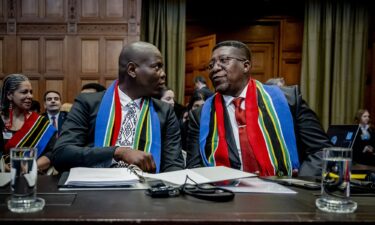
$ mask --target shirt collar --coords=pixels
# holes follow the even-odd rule
[[[226,107],[230,106],[230,105],[235,97],[228,95],[223,95],[223,96],[225,103]],[[244,89],[243,89],[241,93],[238,97],[241,97],[246,98],[247,88],[248,90],[248,85],[246,85]]]
[[[118,87],[117,86],[118,90],[119,96],[121,104],[121,105],[123,108],[129,103],[133,100],[127,95]],[[140,106],[142,98],[137,98],[139,99],[135,99],[134,101],[136,104],[138,109],[140,109]]]
[[[53,116],[57,119],[59,117],[59,113],[61,112],[56,113],[58,114],[52,115],[47,113],[50,120],[51,118],[52,120],[52,116]]]

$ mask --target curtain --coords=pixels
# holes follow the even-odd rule
[[[365,67],[368,36],[369,16],[367,1],[331,0],[326,1],[314,0],[306,1],[302,61],[301,88],[304,97],[312,108],[320,118],[324,127],[327,128],[329,124],[344,124],[353,123],[354,116],[357,110],[362,107],[365,83]]]
[[[151,43],[158,47],[161,52],[164,59],[165,69],[167,76],[167,84],[175,93],[176,99],[178,102],[182,102],[184,97],[185,73],[185,52],[186,40],[185,36],[186,18],[186,0],[142,0],[142,7],[141,32],[141,40]]]

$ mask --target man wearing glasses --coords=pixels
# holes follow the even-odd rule
[[[331,145],[315,114],[303,100],[297,86],[282,87],[264,85],[255,80],[251,79],[250,72],[252,65],[251,52],[245,44],[237,41],[225,41],[216,45],[213,50],[211,59],[208,65],[209,76],[217,93],[212,97],[207,99],[203,107],[193,112],[190,116],[188,135],[187,160],[187,167],[212,166],[222,165],[266,176],[321,175],[322,149]]]
[[[82,94],[77,97],[67,119],[64,124],[63,129],[55,147],[53,162],[57,170],[62,171],[75,167],[121,167],[127,164],[133,164],[147,172],[160,172],[178,170],[183,168],[184,163],[181,152],[179,123],[171,106],[150,96],[157,96],[165,85],[166,74],[163,69],[163,60],[160,52],[154,45],[144,42],[136,42],[123,47],[119,59],[119,72],[118,79],[104,92]]]

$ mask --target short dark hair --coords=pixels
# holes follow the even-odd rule
[[[227,40],[229,41],[224,41],[217,44],[215,46],[212,51],[214,51],[218,48],[226,46],[230,47],[234,47],[243,51],[247,60],[251,61],[252,60],[252,56],[251,51],[247,45],[242,42],[233,40]]]
[[[194,79],[194,83],[200,82],[201,83],[206,84],[206,79],[204,77],[200,76],[196,76]]]
[[[106,89],[103,85],[96,83],[88,83],[84,85],[83,85],[81,89],[81,91],[87,89],[94,89],[98,92],[105,91]]]
[[[45,92],[43,98],[45,102],[46,100],[46,96],[50,93],[57,93],[55,94],[59,95],[61,101],[61,94],[57,91],[53,90],[49,90]]]

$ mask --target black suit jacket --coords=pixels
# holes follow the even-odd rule
[[[60,171],[67,170],[73,167],[95,167],[99,165],[111,166],[111,164],[114,152],[117,146],[103,147],[94,147],[95,124],[98,111],[100,104],[105,92],[97,93],[85,93],[78,96],[75,100],[75,102],[63,126],[61,134],[55,146],[53,161],[55,168]],[[156,111],[159,117],[161,132],[161,159],[160,172],[183,169],[184,161],[181,153],[180,134],[179,124],[172,108],[169,104],[162,102],[156,99],[152,99]]]
[[[68,114],[68,112],[62,111],[60,111],[59,114],[58,121],[57,119],[58,129],[58,134],[60,135],[62,128],[62,126],[66,119]],[[48,116],[47,112],[44,113],[40,115],[42,115],[48,118]]]
[[[322,159],[322,148],[332,146],[326,134],[323,130],[320,124],[315,113],[311,110],[302,98],[297,86],[290,86],[281,88],[287,99],[293,118],[295,132],[299,157],[301,164],[299,175],[304,176],[312,176],[321,175]],[[199,128],[201,107],[190,114],[188,130],[188,136],[187,141],[188,145],[187,150],[187,167],[190,168],[203,166],[203,162],[199,150]],[[230,163],[232,168],[241,169],[241,164],[234,139],[233,132],[229,120],[225,120],[225,124]],[[228,114],[227,110],[224,110],[224,118],[228,118]]]

